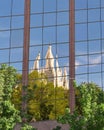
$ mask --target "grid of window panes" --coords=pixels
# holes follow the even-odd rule
[[[104,0],[75,0],[75,52],[76,58],[75,56],[76,62],[76,79],[78,83],[85,82],[93,82],[100,86],[100,87],[104,88]]]
[[[22,69],[22,65],[23,41],[23,36],[24,20],[24,0],[1,0],[0,3],[0,64],[4,63],[10,65],[10,66],[14,66],[18,71],[19,72],[21,73]]]
[[[30,25],[30,41],[29,60],[29,72],[33,72],[34,69],[33,64],[34,66],[34,61],[36,61],[36,58],[40,52],[39,69],[39,73],[41,73],[43,69],[46,70],[46,58],[45,58],[47,50],[48,50],[49,46],[51,46],[54,59],[50,59],[50,60],[54,60],[54,65],[52,69],[57,70],[56,62],[57,59],[59,64],[59,68],[63,73],[65,67],[67,71],[67,77],[68,79],[69,71],[69,0],[31,0],[31,6]],[[57,83],[53,93],[49,97],[49,93],[51,89],[51,86],[46,90],[43,91],[43,84],[42,84],[40,89],[39,92],[41,98],[40,101],[41,102],[43,103],[43,106],[47,104],[49,105],[47,106],[52,108],[51,112],[55,113],[52,116],[52,113],[49,113],[50,117],[48,118],[53,119],[61,112],[65,110],[63,109],[62,111],[59,107],[65,101],[65,97],[64,95],[65,91],[63,90],[60,91],[64,93],[60,96],[60,93],[58,89]],[[39,103],[38,98],[33,104],[34,107],[30,110],[35,109],[39,107]],[[34,79],[38,81],[40,79],[39,77],[37,78],[33,76],[30,76],[29,82],[34,81]],[[55,76],[54,74],[54,78],[58,78],[62,79],[63,77],[63,75],[58,75],[57,71]],[[41,112],[45,110],[41,110],[39,114],[43,114]],[[53,78],[53,77],[49,76],[48,78]],[[39,110],[39,108],[37,112],[38,114]],[[42,80],[44,81],[44,77]],[[61,106],[64,108],[66,107]],[[56,83],[57,81],[57,80],[55,81]],[[42,96],[45,95],[44,97]],[[46,96],[47,94],[47,98]]]
[[[29,76],[30,74],[29,80],[30,86],[34,85],[32,90],[36,88],[39,83],[38,80],[44,81],[47,83],[44,76],[40,79],[37,75],[37,73],[30,75],[33,71],[34,62],[40,51],[40,56],[39,71],[46,69],[45,67],[46,61],[45,57],[49,46],[52,46],[52,51],[54,58],[54,64],[55,70],[57,70],[56,61],[58,60],[60,68],[63,72],[65,67],[67,71],[67,76],[69,76],[69,0],[31,0],[30,28],[30,36],[29,59]],[[97,84],[104,89],[104,0],[75,0],[75,59],[76,63],[75,67],[76,71],[76,77],[77,83],[86,82],[93,82]],[[24,0],[1,0],[0,3],[0,60],[0,64],[5,63],[9,65],[13,66],[17,69],[20,74],[22,70],[23,45],[24,18]],[[40,89],[35,92],[33,91],[31,92],[31,96],[36,94],[34,98],[37,100],[31,100],[30,105],[30,113],[37,117],[36,118],[40,119],[40,114],[43,120],[48,118],[53,119],[58,115],[59,110],[64,110],[60,108],[60,106],[64,107],[63,102],[68,97],[63,97],[62,94],[66,95],[64,90],[60,95],[57,85],[54,90],[48,90],[52,87],[43,90],[44,85],[41,82]],[[51,110],[50,117],[42,117],[42,111],[45,112],[48,107]],[[61,77],[56,74],[55,77]],[[51,98],[47,97],[52,94]],[[38,84],[34,84],[35,81]],[[56,96],[59,94],[59,97]],[[40,98],[36,98],[37,96]],[[62,113],[63,111],[59,112]]]

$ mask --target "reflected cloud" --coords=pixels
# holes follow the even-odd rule
[[[97,56],[96,58],[90,58],[89,61],[90,64],[96,64],[94,65],[99,64],[101,63],[101,56]]]
[[[78,67],[81,63],[79,61],[75,61],[75,69],[78,69]]]

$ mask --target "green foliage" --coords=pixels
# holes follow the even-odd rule
[[[59,87],[55,88],[53,84],[53,83],[47,81],[47,79],[43,73],[42,75],[37,72],[38,71],[33,71],[29,76],[30,82],[29,80],[28,95],[28,111],[29,115],[30,115],[37,120],[42,120],[55,119],[55,112],[57,116],[64,113],[64,110],[68,103],[67,96],[65,98],[65,93],[66,93],[64,89],[62,87],[58,88]],[[58,100],[59,99],[63,99],[62,98],[65,100]],[[58,99],[55,101],[55,98]],[[56,105],[57,103],[57,107],[56,109]],[[33,79],[35,80],[30,80]]]
[[[0,102],[0,130],[13,130],[13,128],[16,123],[16,122],[20,121],[19,111],[16,110],[14,106],[11,102],[11,98],[13,89],[13,87],[16,83],[16,71],[13,67],[9,67],[9,66],[3,64],[2,66],[1,64],[0,71],[0,95],[1,93]]]
[[[61,127],[59,126],[55,126],[57,127],[52,130],[61,130]]]
[[[37,129],[32,127],[31,125],[27,124],[23,124],[23,125],[20,130],[37,130]]]
[[[58,121],[62,123],[66,123],[70,125],[70,130],[104,130],[104,99],[104,94],[103,90],[93,83],[83,83],[77,87],[76,85],[76,108],[73,114],[69,113],[71,112],[67,110],[63,116],[59,116]]]
[[[66,111],[64,115],[63,116],[59,116],[58,118],[58,122],[62,123],[63,124],[69,124],[70,126],[70,130],[84,130],[83,124],[84,125],[85,124],[85,120],[84,117],[80,116],[79,115],[77,112],[75,112],[72,114],[70,114],[70,113]]]
[[[29,74],[29,87],[28,85],[26,92],[27,90],[27,96],[25,98],[27,99],[28,113],[28,119],[29,121],[33,119],[38,120],[42,120],[55,119],[55,115],[58,116],[61,114],[65,114],[64,113],[65,108],[68,106],[68,91],[63,89],[62,87],[54,87],[53,83],[47,81],[46,75],[38,73],[37,71],[34,71]],[[16,107],[17,108],[20,110],[19,105],[20,107],[21,101],[21,92],[22,86],[21,84],[17,84],[19,85],[12,91],[14,91],[12,97],[13,95],[13,99],[12,100]],[[60,100],[61,99],[63,100]]]

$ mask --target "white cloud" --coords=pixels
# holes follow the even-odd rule
[[[101,63],[101,56],[97,56],[96,58],[90,58],[89,61],[90,64],[97,64]]]
[[[79,68],[78,67],[81,63],[79,61],[75,61],[75,69]]]

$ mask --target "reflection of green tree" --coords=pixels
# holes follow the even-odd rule
[[[67,92],[68,94],[67,90],[66,90],[61,87],[54,87],[53,83],[47,81],[47,79],[45,75],[44,74],[40,74],[36,71],[33,71],[33,72],[29,74],[29,78],[28,95],[28,113],[31,118],[35,118],[37,120],[56,119],[54,118],[58,116],[58,115],[63,114],[65,109],[68,105],[68,101]],[[13,102],[18,109],[20,109],[21,99],[21,84],[18,84],[18,87],[15,87],[13,95]],[[21,78],[18,74],[18,79],[22,79]]]
[[[49,82],[48,83],[47,77],[43,74],[38,73],[37,71],[34,71],[29,74],[29,81],[27,99],[28,99],[27,103],[28,105],[28,109],[29,121],[30,119],[43,120],[54,119],[58,117],[59,115],[63,115],[66,107],[68,106],[68,90],[66,90],[62,87],[54,87],[53,83]],[[104,102],[104,93],[101,89],[100,87],[93,83],[83,83],[77,87],[75,87],[76,97],[76,109],[79,115],[81,115],[87,118],[90,118],[94,113],[98,105]],[[16,107],[16,108],[20,109],[21,101],[21,90],[22,86],[20,82],[14,89],[13,96],[12,100]],[[21,76],[19,75],[17,75],[18,80],[21,80]]]
[[[58,121],[61,123],[68,123],[70,126],[70,130],[104,130],[104,92],[100,87],[93,83],[83,83],[78,86],[76,85],[75,89],[76,91],[76,108],[72,115],[68,109],[66,109],[66,113],[62,116],[59,116]]]
[[[76,88],[76,109],[78,109],[79,113],[79,114],[83,115],[83,112],[85,115],[85,112],[87,116],[90,115],[91,115],[91,113],[95,112],[95,109],[99,104],[104,103],[104,93],[102,89],[97,85],[94,83],[83,83],[77,87]],[[87,112],[86,110],[87,108]]]
[[[8,67],[8,66],[3,64],[3,65],[0,66],[0,130],[12,130],[15,124],[19,121],[20,121],[19,111],[17,111],[11,101],[12,91],[13,91],[13,87],[16,83],[16,70],[12,67]]]

